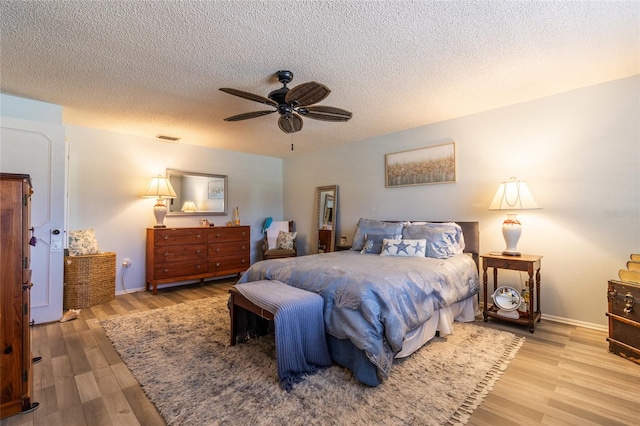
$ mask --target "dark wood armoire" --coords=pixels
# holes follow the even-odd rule
[[[30,340],[30,296],[31,280],[30,257],[30,209],[32,188],[29,176],[21,174],[0,173],[0,312],[1,370],[0,417],[3,418],[36,408],[38,404],[31,401],[33,379],[32,374],[32,360]]]

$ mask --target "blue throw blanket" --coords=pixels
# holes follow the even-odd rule
[[[244,273],[239,282],[244,283],[261,280],[277,280],[286,284],[319,294],[324,298],[324,315],[326,332],[340,340],[347,339],[365,353],[370,362],[376,366],[382,378],[386,378],[390,372],[394,357],[401,349],[405,335],[429,320],[435,311],[475,295],[480,290],[477,267],[471,257],[464,254],[453,256],[447,259],[397,257],[364,254],[354,251],[342,251],[331,253],[257,262]]]
[[[260,281],[236,285],[237,290],[246,298],[256,305],[274,314],[275,326],[276,358],[278,369],[278,374],[283,388],[288,391],[292,390],[292,385],[301,381],[304,375],[315,373],[319,368],[331,366],[331,359],[327,346],[323,316],[323,300],[321,296],[275,281]]]

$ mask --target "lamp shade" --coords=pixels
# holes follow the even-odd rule
[[[514,176],[507,181],[501,183],[489,207],[489,210],[494,210],[509,211],[535,209],[540,209],[527,186],[526,182],[522,181],[518,181]]]
[[[170,198],[176,198],[177,195],[170,182],[169,179],[161,176],[158,176],[151,179],[145,192],[142,197],[146,197],[159,199]]]
[[[192,201],[185,201],[182,206],[181,211],[186,212],[196,212],[197,210],[194,202]]]

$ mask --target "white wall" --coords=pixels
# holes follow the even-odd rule
[[[124,281],[127,291],[144,287],[145,277],[145,228],[154,226],[153,206],[156,200],[141,197],[151,177],[159,174],[164,175],[167,168],[196,172],[228,175],[229,206],[228,216],[168,216],[164,222],[167,226],[198,226],[200,219],[207,218],[217,226],[225,225],[232,217],[235,206],[239,207],[242,225],[251,225],[252,249],[252,262],[261,258],[261,230],[264,219],[269,216],[277,220],[282,217],[282,163],[281,159],[187,145],[161,142],[155,139],[74,126],[67,126],[67,137],[69,148],[69,231],[94,227],[101,250],[117,252],[117,293],[122,292],[122,261],[126,257],[131,259],[133,265],[125,270]]]
[[[347,236],[349,243],[359,217],[382,219],[479,220],[482,252],[502,251],[505,247],[500,228],[505,214],[486,210],[499,184],[513,175],[527,182],[542,210],[526,211],[519,215],[524,230],[518,246],[521,252],[542,255],[542,317],[562,319],[572,323],[601,327],[605,325],[607,280],[615,278],[632,253],[640,252],[640,77],[636,76],[511,106],[333,148],[284,161],[284,217],[296,221],[301,240],[308,244],[314,205],[314,187],[335,184],[339,185],[337,236]],[[456,142],[457,183],[394,188],[384,188],[384,154],[449,142]],[[513,271],[501,271],[499,275],[508,284],[520,283],[525,277]]]

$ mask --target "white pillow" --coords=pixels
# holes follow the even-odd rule
[[[426,239],[384,239],[380,256],[391,256],[414,257],[425,257]]]
[[[90,228],[85,230],[71,231],[69,233],[68,244],[69,256],[78,256],[96,254],[101,253],[95,235],[94,228]]]

